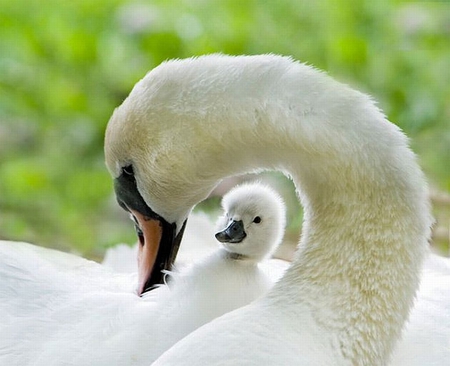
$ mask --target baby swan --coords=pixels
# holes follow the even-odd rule
[[[189,298],[184,307],[192,308],[188,317],[198,323],[203,323],[234,309],[243,306],[264,294],[273,284],[275,279],[280,278],[281,272],[274,276],[266,273],[259,267],[259,263],[271,256],[281,242],[285,225],[285,206],[279,195],[272,189],[260,183],[247,183],[236,187],[229,191],[223,198],[222,203],[223,215],[218,219],[216,226],[219,231],[215,235],[220,244],[220,248],[180,272],[170,272],[168,283],[170,298]],[[200,320],[195,320],[197,316],[204,317],[208,312],[208,319]],[[207,312],[199,312],[198,309],[203,309]]]
[[[217,222],[218,229],[224,228],[216,234],[216,238],[220,243],[227,256],[234,259],[240,259],[257,263],[272,255],[282,238],[285,224],[285,210],[284,205],[280,197],[270,188],[258,183],[248,183],[236,187],[223,197],[222,204],[224,215],[219,218]]]

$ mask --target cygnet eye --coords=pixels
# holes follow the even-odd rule
[[[260,216],[256,216],[253,221],[254,223],[259,224],[261,221],[261,217]]]

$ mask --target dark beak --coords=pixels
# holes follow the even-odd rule
[[[124,167],[121,175],[113,181],[117,200],[120,206],[132,214],[136,223],[139,241],[138,264],[138,273],[139,283],[137,291],[139,296],[160,284],[164,283],[164,275],[163,270],[171,270],[173,264],[176,258],[186,224],[186,220],[183,224],[182,228],[177,232],[176,224],[167,222],[165,219],[153,211],[145,202],[138,190],[132,166]]]
[[[215,234],[216,239],[221,242],[226,243],[240,243],[247,236],[244,230],[244,226],[242,220],[238,221],[232,221],[227,228]]]

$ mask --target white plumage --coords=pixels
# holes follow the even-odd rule
[[[149,365],[163,352],[184,336],[210,320],[227,312],[247,304],[266,292],[287,266],[285,262],[273,261],[269,271],[271,278],[257,264],[269,255],[281,241],[284,225],[284,207],[278,196],[270,188],[255,184],[237,187],[226,196],[224,208],[229,210],[224,216],[238,216],[244,219],[247,236],[239,243],[233,244],[223,243],[220,248],[193,263],[185,263],[181,272],[173,272],[169,281],[169,286],[163,286],[140,298],[135,294],[136,274],[119,274],[100,265],[74,256],[21,243],[2,242],[0,246],[1,259],[0,270],[2,281],[0,289],[0,314],[2,319],[0,337],[0,365]],[[212,225],[201,219],[201,226],[189,226],[187,236],[198,240],[198,233],[211,232]],[[261,216],[264,220],[258,225],[249,221],[250,216]],[[220,220],[221,229],[225,229],[224,222]],[[196,251],[191,249],[190,257],[194,256]],[[212,234],[209,238],[210,243],[214,241]]]
[[[156,68],[137,84],[127,99],[115,112],[108,126],[105,144],[106,159],[112,177],[118,177],[125,166],[132,164],[138,192],[151,210],[179,230],[194,205],[203,199],[223,177],[261,169],[278,169],[293,177],[305,212],[302,235],[295,261],[284,276],[266,296],[208,323],[184,338],[162,356],[154,365],[385,365],[392,355],[392,365],[444,365],[450,357],[449,283],[450,273],[448,261],[431,256],[425,263],[420,291],[414,300],[428,246],[431,218],[424,179],[404,135],[385,118],[370,99],[308,66],[274,55],[239,57],[212,55],[194,59],[171,61]],[[115,365],[148,364],[147,352],[170,327],[155,330],[152,318],[172,315],[163,309],[154,315],[156,292],[139,299],[130,288],[129,275],[120,276],[96,264],[67,255],[19,243],[1,242],[0,257],[0,365]]]
[[[216,319],[186,337],[162,356],[154,365],[385,365],[395,349],[414,302],[422,264],[427,252],[432,219],[423,175],[403,133],[386,119],[369,97],[337,82],[311,67],[274,55],[231,57],[217,54],[198,58],[166,62],[153,70],[136,85],[130,95],[115,112],[108,125],[105,144],[106,161],[113,178],[119,178],[128,164],[133,167],[137,190],[150,210],[180,228],[193,206],[204,198],[223,177],[261,169],[276,169],[292,176],[305,212],[301,240],[295,262],[268,295],[249,305]],[[430,329],[429,338],[437,338],[444,328]],[[420,310],[421,295],[415,308]]]
[[[230,240],[222,240],[221,244],[226,252],[238,254],[244,258],[254,262],[258,262],[271,256],[281,241],[283,236],[285,224],[285,209],[281,198],[270,187],[257,183],[248,183],[236,187],[229,192],[223,197],[222,206],[224,212],[223,216],[219,218],[216,225],[217,229],[222,230],[233,222],[242,222],[243,229],[247,236],[237,243]]]

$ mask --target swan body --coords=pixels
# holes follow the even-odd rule
[[[409,320],[403,332],[401,340],[395,349],[390,366],[442,366],[447,364],[450,357],[450,259],[431,254],[427,259],[423,268],[420,287]]]
[[[155,365],[366,365],[386,365],[393,352],[414,302],[422,264],[427,252],[432,220],[424,177],[403,133],[385,117],[369,97],[342,84],[309,66],[276,55],[238,56],[209,55],[192,59],[169,61],[154,69],[138,82],[126,100],[113,114],[107,128],[105,144],[106,163],[115,183],[117,197],[122,206],[133,213],[139,226],[146,227],[148,221],[161,223],[162,230],[155,238],[144,233],[143,247],[167,249],[180,241],[183,225],[193,206],[207,196],[223,177],[264,169],[280,170],[293,178],[305,213],[301,239],[294,263],[267,295],[252,303],[212,321],[183,339],[163,355]]]
[[[133,303],[140,299],[134,294],[133,275],[118,274],[105,268],[99,264],[73,255],[38,247],[27,243],[0,241],[0,316],[2,320],[0,324],[0,365],[34,365],[45,364],[45,353],[51,353],[56,357],[47,360],[49,365],[63,364],[64,357],[80,354],[78,346],[83,347],[90,340],[81,336],[95,337],[108,327],[96,329],[96,325],[101,325],[99,314],[120,315],[118,309],[122,304],[124,309],[132,309]],[[81,339],[76,339],[75,332],[79,335]],[[119,307],[113,309],[114,303]],[[112,324],[118,319],[110,320]],[[73,339],[69,341],[71,333]]]
[[[137,281],[135,273],[119,273],[99,264],[76,256],[23,243],[0,242],[0,314],[2,321],[0,327],[0,365],[7,365],[136,365],[148,365],[178,340],[201,325],[222,314],[248,303],[266,292],[287,266],[286,262],[276,261],[275,266],[267,264],[263,270],[258,267],[258,263],[269,254],[281,240],[284,218],[283,206],[276,198],[267,188],[262,188],[237,206],[238,213],[243,211],[250,203],[259,215],[266,215],[272,225],[269,234],[266,228],[260,227],[267,235],[262,238],[258,231],[247,230],[248,236],[241,244],[243,250],[255,250],[254,254],[244,259],[236,260],[229,258],[230,250],[216,249],[206,256],[188,265],[187,260],[199,255],[197,245],[202,249],[212,247],[214,228],[205,218],[194,214],[193,223],[186,230],[189,239],[198,239],[197,243],[181,253],[180,272],[174,271],[169,286],[163,286],[140,298],[135,293]],[[201,243],[202,236],[206,233],[211,233],[209,240]],[[261,195],[266,206],[253,200]]]

